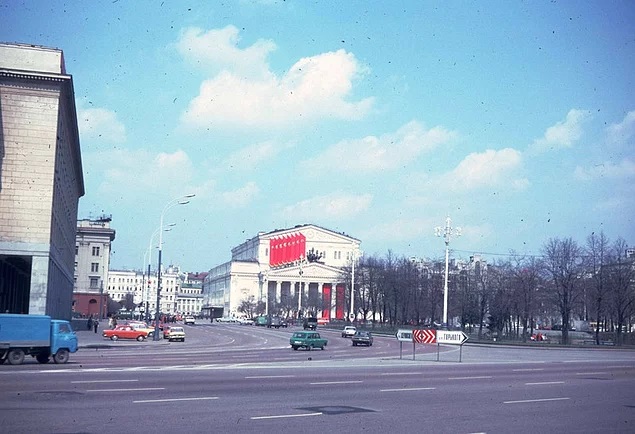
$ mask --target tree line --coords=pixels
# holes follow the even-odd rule
[[[519,255],[513,252],[488,264],[475,254],[469,261],[452,261],[448,282],[448,323],[469,332],[478,333],[480,339],[487,333],[525,341],[539,327],[562,328],[562,343],[570,344],[570,330],[574,323],[580,321],[593,327],[595,343],[600,344],[603,331],[613,333],[617,344],[622,345],[625,333],[632,330],[635,311],[635,260],[627,255],[629,245],[621,238],[611,241],[602,232],[589,234],[584,245],[579,244],[571,238],[553,238],[544,243],[538,256]],[[366,321],[394,325],[407,324],[429,326],[441,325],[443,314],[443,298],[445,274],[445,260],[422,260],[395,255],[391,250],[383,258],[376,255],[361,258],[355,267],[354,302],[356,317]],[[350,287],[350,268],[342,272]]]

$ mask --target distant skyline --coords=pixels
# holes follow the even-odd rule
[[[360,239],[364,254],[443,258],[445,245],[433,232],[449,216],[463,234],[450,243],[455,259],[481,253],[487,260],[514,252],[537,256],[548,239],[571,237],[583,246],[588,235],[602,231],[612,240],[622,236],[631,247],[635,244],[635,4],[631,1],[548,2],[544,1],[439,2],[325,1],[315,2],[264,0],[161,2],[8,1],[0,0],[0,41],[62,48],[68,73],[73,75],[86,193],[80,200],[78,220],[112,214],[111,227],[116,230],[111,269],[145,269],[144,257],[167,202],[187,194],[195,194],[189,204],[168,209],[163,223],[176,225],[163,235],[163,263],[178,265],[186,271],[205,271],[230,259],[231,248],[259,233],[310,223]]]

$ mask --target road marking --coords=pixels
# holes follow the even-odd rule
[[[184,401],[207,400],[213,400],[220,399],[217,397],[194,397],[190,398],[182,398],[162,399],[142,400],[138,400],[132,402],[134,403],[146,403],[167,402]]]
[[[394,392],[411,391],[430,390],[434,390],[437,388],[433,387],[420,387],[418,388],[409,388],[389,389],[380,389],[380,392]]]
[[[526,368],[524,369],[514,369],[511,371],[516,372],[528,372],[539,371],[543,371],[546,369],[542,368]]]
[[[549,382],[541,382],[525,383],[525,385],[545,385],[560,384],[564,384],[564,381],[553,381]]]
[[[247,376],[243,378],[248,379],[267,379],[286,378],[293,378],[296,376],[294,375],[272,375],[266,376],[262,375],[264,376]]]
[[[119,380],[91,380],[75,381],[71,381],[71,384],[76,384],[97,383],[106,383],[125,382],[137,382],[140,380],[136,379],[132,379],[124,380],[126,379],[121,379]]]
[[[363,383],[363,381],[359,380],[353,380],[349,381],[340,381],[320,382],[316,382],[308,383],[311,385],[325,385],[342,384],[346,384]]]
[[[382,373],[379,375],[386,376],[390,376],[407,375],[421,375],[424,373],[420,372],[407,372],[405,373]]]
[[[86,392],[116,392],[137,391],[148,391],[165,390],[165,388],[161,387],[159,388],[139,388],[117,389],[98,389],[86,390]]]
[[[261,416],[256,416],[249,418],[252,420],[272,419],[283,418],[305,417],[310,416],[318,416],[324,414],[321,412],[317,412],[313,413],[293,414],[283,415]]]
[[[524,400],[512,401],[508,401],[502,402],[505,404],[511,404],[526,403],[543,402],[556,401],[567,400],[571,399],[567,397],[563,397],[561,398],[548,398],[542,399]]]
[[[491,376],[473,376],[469,377],[448,377],[448,380],[462,380],[481,379],[489,379],[494,378]]]
[[[574,374],[576,375],[604,375],[609,374],[606,372],[583,372],[579,373]]]

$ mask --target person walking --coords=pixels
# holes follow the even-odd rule
[[[94,333],[97,333],[99,324],[99,320],[97,318],[93,320]]]

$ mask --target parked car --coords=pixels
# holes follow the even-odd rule
[[[121,339],[135,339],[138,341],[143,341],[147,338],[148,334],[147,332],[142,330],[136,329],[129,325],[122,325],[114,328],[114,329],[105,330],[101,333],[104,338],[108,338],[114,341]]]
[[[168,330],[166,338],[171,342],[174,341],[179,341],[184,342],[185,340],[185,332],[183,327],[177,326],[171,326]]]
[[[122,324],[124,325],[128,325],[134,328],[139,330],[146,331],[148,335],[148,339],[149,338],[154,336],[154,327],[152,327],[148,326],[145,322],[137,321],[131,321],[126,324]]]
[[[186,316],[184,319],[184,324],[187,325],[191,325],[196,324],[195,318],[192,316]]]
[[[352,326],[345,326],[343,330],[342,331],[341,336],[345,338],[351,337],[351,338],[355,335],[356,331],[356,327]]]
[[[373,337],[371,332],[365,331],[356,331],[354,335],[352,337],[352,345],[354,346],[363,345],[372,346],[373,344]]]
[[[319,333],[312,331],[301,331],[293,333],[290,339],[290,344],[294,351],[301,347],[305,348],[308,350],[315,348],[321,348],[323,351],[327,344],[327,339],[321,337]]]
[[[240,318],[239,321],[240,324],[243,325],[254,325],[254,320],[249,318]]]

